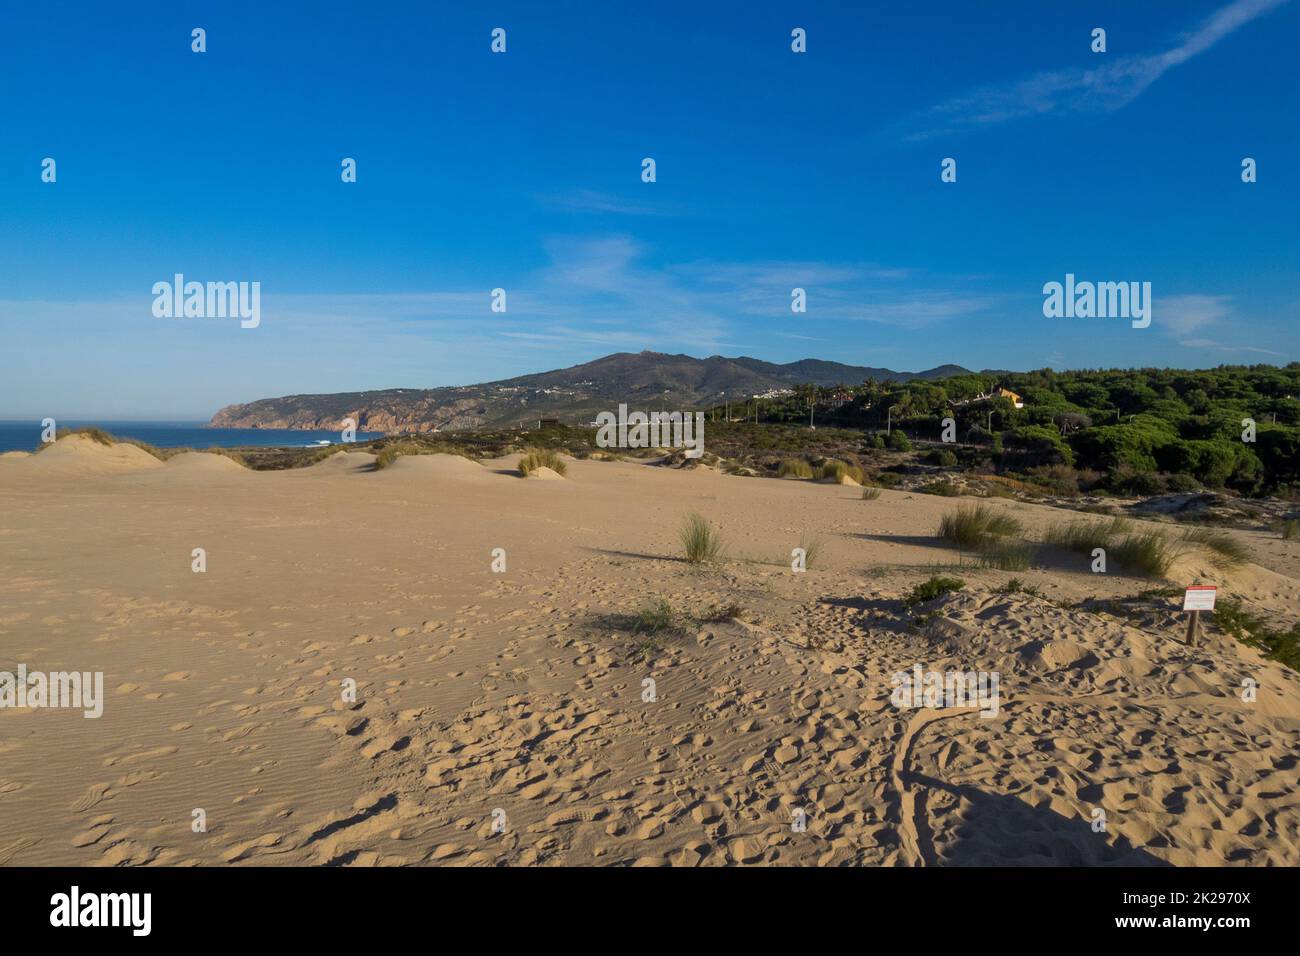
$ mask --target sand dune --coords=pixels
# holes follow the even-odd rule
[[[238,462],[227,456],[216,453],[204,452],[182,452],[167,459],[164,463],[164,467],[171,470],[180,470],[214,472],[218,473],[247,472],[247,468]]]
[[[900,598],[958,555],[933,535],[953,499],[886,491],[874,502],[838,485],[754,479],[626,462],[569,461],[569,485],[504,480],[505,462],[481,465],[453,456],[406,457],[377,472],[364,455],[342,452],[302,472],[235,472],[200,455],[124,479],[113,449],[78,446],[66,472],[30,459],[0,469],[0,638],[29,669],[104,671],[104,715],[0,709],[0,862],[36,864],[584,864],[651,865],[1300,864],[1300,676],[1216,631],[1193,648],[1182,644],[1184,618],[1167,604],[1122,602],[1153,585],[1121,573],[1091,574],[1081,556],[1052,553],[1016,579],[1041,593],[1002,593],[1012,574],[976,567],[944,568],[967,586],[906,612]],[[1226,575],[1199,557],[1179,573],[1214,578],[1284,624],[1300,599],[1300,543],[1238,531],[1259,561]],[[995,717],[960,708],[895,706],[893,676],[914,669],[998,672],[1003,683]],[[729,563],[701,570],[678,559],[677,524],[687,510],[708,515],[730,539]],[[654,639],[631,628],[636,613],[662,599],[677,611],[677,628]],[[1036,532],[1071,515],[1045,506],[997,501]],[[815,536],[824,548],[807,573],[791,572],[790,551]],[[207,571],[191,571],[192,549],[205,549]]]
[[[386,477],[419,477],[432,480],[471,481],[493,480],[494,474],[477,462],[459,455],[437,454],[400,456],[378,473]]]
[[[311,465],[293,470],[294,476],[328,476],[345,473],[349,474],[374,471],[374,464],[377,456],[371,453],[342,451],[334,453]]]
[[[126,443],[104,445],[85,435],[73,434],[62,438],[45,449],[21,462],[25,468],[37,470],[48,476],[100,475],[159,468],[163,465],[161,461],[139,447]]]

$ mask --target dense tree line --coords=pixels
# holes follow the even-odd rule
[[[1120,491],[1150,493],[1166,488],[1185,491],[1200,486],[1257,494],[1300,486],[1300,362],[1284,366],[1223,366],[1210,370],[1128,369],[984,373],[905,383],[871,380],[832,387],[802,386],[790,397],[761,403],[761,420],[799,421],[901,431],[912,439],[939,441],[943,418],[954,418],[960,443],[986,445],[1004,471],[1052,467],[1095,473],[1095,483]],[[1020,396],[1023,408],[996,392],[1000,387]]]

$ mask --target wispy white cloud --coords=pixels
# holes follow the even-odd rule
[[[1167,72],[1207,50],[1240,27],[1284,4],[1289,0],[1235,0],[1209,16],[1168,50],[1148,54],[1110,58],[1095,68],[1043,72],[1010,84],[987,85],[932,108],[915,119],[921,128],[907,136],[911,139],[925,139],[959,130],[990,125],[1031,116],[1080,110],[1115,111],[1131,102]]]
[[[1183,335],[1215,324],[1229,317],[1233,311],[1230,297],[1198,294],[1186,294],[1154,298],[1153,321],[1158,327],[1177,335]]]
[[[1286,354],[1281,352],[1254,346],[1227,344],[1214,339],[1202,338],[1197,338],[1180,341],[1180,345],[1193,349],[1226,352],[1239,352],[1265,355],[1277,357]]]
[[[549,209],[578,213],[605,215],[668,217],[682,215],[684,211],[678,206],[661,202],[651,203],[590,189],[574,189],[566,191],[538,194],[533,197],[538,203]]]

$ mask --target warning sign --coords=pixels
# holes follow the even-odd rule
[[[1185,591],[1183,611],[1214,611],[1217,592],[1217,586],[1189,586]]]

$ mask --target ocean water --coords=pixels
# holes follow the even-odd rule
[[[341,441],[341,431],[209,428],[200,422],[94,421],[59,420],[58,428],[74,428],[94,425],[120,438],[131,438],[161,448],[188,447],[194,448],[255,446],[264,447],[303,447],[316,446],[322,441],[337,443]],[[26,421],[0,421],[0,453],[8,451],[33,451],[40,442],[42,431],[40,420]],[[357,432],[357,441],[381,437],[383,432]]]

